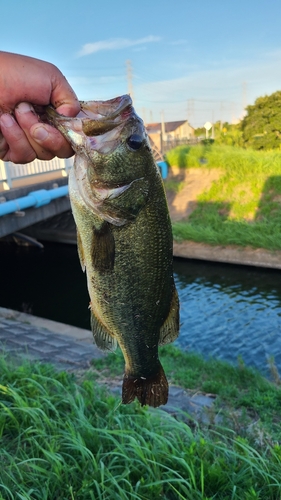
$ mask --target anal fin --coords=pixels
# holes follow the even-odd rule
[[[107,330],[93,313],[92,311],[91,314],[91,327],[94,339],[97,346],[98,347],[102,350],[107,351],[115,351],[117,347],[117,341],[112,335],[111,336]]]
[[[159,345],[164,345],[173,342],[178,337],[179,333],[179,300],[177,291],[175,287],[174,287],[169,313],[166,319],[160,329]]]
[[[134,377],[133,375],[125,373],[123,381],[122,392],[122,404],[130,404],[136,397],[138,399],[142,406],[147,405],[154,407],[167,404],[168,398],[168,383],[161,363],[159,361],[159,369],[156,374],[147,378],[143,377]]]

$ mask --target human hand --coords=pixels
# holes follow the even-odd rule
[[[66,158],[73,154],[71,147],[58,130],[50,125],[41,122],[33,107],[42,106],[52,104],[60,114],[67,116],[76,116],[80,109],[79,102],[74,92],[58,68],[50,63],[25,56],[0,51],[0,159],[17,163],[27,163],[32,161],[36,158],[43,160],[49,160],[55,157]]]

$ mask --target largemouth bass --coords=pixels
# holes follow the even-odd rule
[[[81,102],[81,111],[76,118],[70,118],[57,114],[51,107],[46,108],[48,119],[70,142],[76,154],[73,167],[69,177],[69,190],[72,209],[77,228],[78,250],[82,267],[86,271],[91,313],[91,326],[95,342],[100,349],[113,351],[119,343],[125,359],[125,371],[122,390],[122,401],[125,405],[137,398],[142,405],[158,406],[166,403],[168,398],[168,383],[158,356],[158,345],[169,343],[176,339],[179,329],[179,302],[173,276],[173,243],[170,219],[162,179],[154,160],[142,120],[135,114],[130,96],[126,95],[107,101]]]

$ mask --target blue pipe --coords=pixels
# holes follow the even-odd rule
[[[5,202],[0,205],[0,217],[17,211],[23,210],[27,208],[33,207],[37,208],[47,204],[51,202],[52,200],[68,195],[68,185],[49,190],[42,189],[37,191],[30,192],[27,196]]]
[[[168,174],[168,166],[166,162],[164,161],[158,161],[157,164],[161,172],[162,178],[165,179],[167,178]]]

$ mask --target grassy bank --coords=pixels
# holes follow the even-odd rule
[[[182,146],[167,153],[167,159],[170,165],[176,165],[182,168],[194,167],[199,168],[220,168],[222,172],[220,179],[212,184],[211,189],[198,197],[197,207],[186,221],[181,221],[173,224],[174,238],[180,240],[190,240],[212,244],[250,246],[272,250],[281,249],[281,153],[277,151],[257,151],[235,147],[212,144],[214,145]]]
[[[190,383],[194,389],[199,390],[212,378],[210,389],[216,389],[212,384],[223,385],[215,375],[220,369],[224,386],[235,379],[235,388],[225,395],[225,407],[244,393],[245,412],[236,410],[229,420],[234,420],[236,424],[226,426],[223,419],[202,428],[179,415],[177,419],[160,410],[142,409],[137,403],[126,406],[118,406],[119,400],[105,393],[92,379],[96,368],[103,371],[103,375],[117,373],[121,370],[121,355],[113,355],[105,362],[100,361],[79,378],[63,373],[56,373],[50,366],[26,364],[16,367],[0,357],[1,382],[0,391],[0,434],[1,438],[0,499],[46,500],[137,499],[201,500],[220,499],[279,499],[281,494],[280,474],[281,452],[274,426],[278,424],[278,404],[280,400],[280,389],[242,366],[235,370],[224,364],[209,364],[198,358],[187,357],[174,348],[161,349],[163,361],[171,379]],[[259,398],[267,401],[268,412],[275,421],[269,424],[268,417],[258,415]],[[239,409],[244,408],[240,398]],[[250,408],[254,414],[246,415]],[[186,369],[181,373],[178,366]],[[263,427],[267,421],[268,431]],[[252,424],[247,423],[250,416]]]

